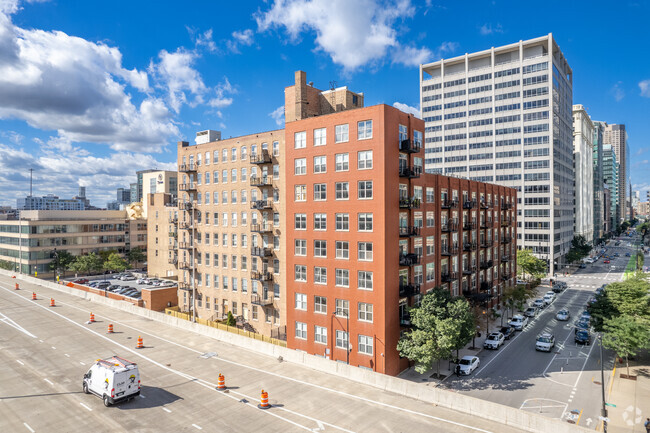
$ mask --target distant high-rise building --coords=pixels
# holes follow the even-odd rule
[[[117,188],[117,196],[116,201],[120,204],[126,204],[130,203],[130,189],[121,188]]]
[[[574,159],[575,181],[574,210],[574,233],[585,238],[587,242],[594,242],[593,208],[594,204],[593,159],[593,134],[594,128],[593,123],[590,118],[583,105],[577,104],[573,106],[573,120]]]
[[[159,171],[155,169],[150,169],[146,170],[136,171],[137,179],[137,194],[136,201],[138,202],[142,202],[143,196],[143,176],[145,173],[149,173],[157,171]]]
[[[86,195],[86,187],[84,186],[80,186],[79,188],[79,192],[78,197],[85,197]]]
[[[619,166],[616,159],[616,155],[610,144],[603,144],[603,169],[604,181],[609,190],[609,197],[610,201],[609,212],[612,220],[607,221],[610,231],[613,231],[620,224],[618,206],[618,188],[619,184],[618,179]]]
[[[82,200],[78,198],[66,199],[62,199],[50,193],[49,195],[41,197],[30,196],[23,198],[17,200],[17,209],[20,210],[86,210],[86,203]]]
[[[147,217],[148,213],[148,208],[153,199],[150,195],[161,193],[169,194],[171,202],[175,202],[178,195],[178,171],[169,171],[161,170],[144,173],[142,177],[142,201],[144,216]],[[210,175],[206,175],[206,185],[209,184]]]
[[[561,265],[573,238],[573,210],[574,184],[572,128],[572,69],[550,33],[542,37],[423,65],[420,69],[422,114],[426,125],[425,170],[430,173],[440,173],[509,186],[518,189],[518,247],[531,249],[538,257],[547,260],[552,274],[556,264]]]
[[[594,238],[597,240],[603,238],[605,233],[604,198],[603,154],[603,134],[605,126],[603,122],[593,121],[593,188],[594,202],[593,206],[594,232]]]
[[[604,144],[612,146],[612,149],[616,155],[616,160],[619,165],[618,175],[617,202],[617,224],[623,222],[629,214],[628,195],[629,171],[627,162],[629,151],[627,144],[627,136],[626,129],[624,124],[613,124],[606,126],[603,138]]]
[[[138,202],[138,186],[137,182],[135,183],[131,183],[130,186],[130,201],[131,203]]]
[[[603,227],[604,233],[609,233],[613,230],[611,224],[612,220],[611,209],[611,191],[606,183],[604,184],[603,191]]]

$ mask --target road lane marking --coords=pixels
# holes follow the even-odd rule
[[[172,411],[165,407],[162,407],[163,410],[169,413],[173,412]]]
[[[360,396],[347,393],[346,392],[307,382],[294,378],[276,373],[269,372],[263,369],[245,365],[240,362],[220,358],[218,359],[232,365],[246,368],[257,372],[262,373],[285,380],[300,384],[368,403],[375,407],[380,406],[392,409],[399,412],[404,412],[472,430],[484,433],[493,433],[491,431],[432,415],[397,406]],[[168,367],[157,361],[144,355],[135,349],[116,343],[106,336],[100,333],[82,325],[58,312],[39,304],[34,304],[30,302],[30,305],[38,307],[65,320],[78,327],[116,345],[129,352],[144,359],[157,366],[192,381],[216,392],[216,384],[206,385],[196,381],[200,379],[174,369]],[[304,430],[311,431],[311,429],[281,416],[270,411],[262,411],[262,413],[272,416],[291,424]],[[205,352],[194,349],[147,332],[144,333],[167,343],[181,347],[193,352],[201,354]],[[5,291],[27,301],[27,299],[4,286],[0,286]],[[239,401],[238,397],[219,392],[219,395],[225,396],[233,399]],[[70,305],[70,306],[81,311],[89,311]],[[120,323],[113,320],[112,323]],[[124,325],[130,328],[137,329],[126,325]],[[109,317],[101,316],[107,319]]]
[[[26,428],[32,433],[35,433],[35,430],[31,428],[28,424],[24,422],[25,423],[23,423]]]
[[[192,424],[192,426],[199,430],[201,430],[203,429],[199,426],[195,424]]]
[[[88,411],[92,411],[92,409],[83,403],[81,403],[79,404],[88,410]]]
[[[37,337],[28,331],[13,320],[7,316],[2,313],[0,313],[0,323],[4,323],[33,338],[37,338]]]
[[[43,340],[39,340],[40,343],[44,343],[44,341]]]
[[[50,347],[54,350],[56,350],[56,347],[52,346]]]
[[[71,356],[69,354],[65,354],[65,356],[69,358]]]
[[[16,360],[20,365],[24,366],[25,365],[22,361],[18,360]]]
[[[54,385],[51,381],[46,378],[43,380],[45,381],[51,385],[51,386],[55,386]]]
[[[86,364],[83,362],[79,361],[80,364],[85,366]]]
[[[140,394],[139,397],[143,399],[146,398],[144,395]]]

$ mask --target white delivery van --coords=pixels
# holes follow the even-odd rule
[[[140,393],[140,378],[137,364],[117,356],[106,359],[98,359],[90,368],[83,378],[83,390],[85,394],[92,393],[102,398],[105,406],[136,398]]]

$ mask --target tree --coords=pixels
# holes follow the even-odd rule
[[[65,271],[69,269],[71,265],[77,258],[66,250],[61,250],[56,252],[56,254],[53,258],[49,265],[50,269],[56,274],[61,273],[62,270],[63,276],[65,276]]]
[[[622,316],[609,319],[605,322],[604,329],[604,333],[602,340],[604,346],[615,351],[618,357],[625,358],[627,373],[629,377],[629,356],[635,356],[638,350],[650,347],[650,330],[647,322],[641,320],[630,316],[622,315]]]
[[[545,261],[534,256],[531,249],[525,249],[523,250],[517,250],[517,275],[523,278],[527,274],[532,276],[535,278],[542,278],[546,274],[547,266]]]
[[[129,251],[126,256],[128,261],[131,266],[136,267],[137,267],[137,264],[144,262],[147,258],[146,256],[139,247],[137,247],[130,250]]]
[[[103,251],[98,251],[98,255],[101,259],[102,263],[103,263],[108,260],[109,256],[114,253],[118,253],[118,251],[116,250],[101,250]]]
[[[14,270],[15,264],[8,261],[4,260],[0,260],[0,269],[10,270]]]
[[[502,297],[504,301],[505,308],[510,308],[512,313],[514,312],[514,308],[517,308],[519,310],[523,310],[523,307],[529,299],[536,296],[535,289],[529,288],[523,285],[518,285],[513,287],[509,287],[504,290]]]
[[[583,258],[588,256],[591,250],[591,246],[587,242],[583,235],[575,235],[572,241],[572,246],[567,254],[567,262],[572,263],[577,262]]]
[[[99,256],[94,253],[84,255],[78,256],[77,257],[74,262],[70,265],[69,269],[74,272],[79,273],[85,274],[96,273],[103,269],[103,262]]]
[[[107,260],[103,264],[103,269],[111,271],[122,272],[128,268],[128,263],[117,253],[113,253],[108,256]]]
[[[229,326],[235,327],[236,325],[236,320],[233,315],[231,311],[228,311],[226,322],[226,325]]]

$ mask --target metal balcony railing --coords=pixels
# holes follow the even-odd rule
[[[263,151],[259,154],[254,153],[250,155],[250,163],[253,164],[268,164],[272,163],[272,158],[270,154],[267,150],[262,150]]]
[[[420,233],[420,228],[415,226],[400,226],[399,229],[399,236],[402,237],[407,237],[418,236]]]
[[[402,266],[412,266],[416,265],[420,263],[420,255],[412,253],[406,253],[408,254],[400,253],[399,260],[399,265]]]
[[[401,140],[399,143],[399,149],[401,152],[410,153],[419,153],[421,149],[421,147],[420,143],[413,141],[409,139],[404,139],[406,140]]]
[[[188,163],[190,164],[181,164],[178,171],[181,172],[186,173],[191,172],[195,172],[197,171],[197,167],[196,164],[192,163]]]

